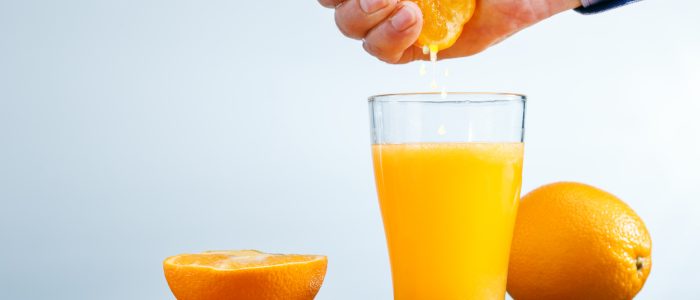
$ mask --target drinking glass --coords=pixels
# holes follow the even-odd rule
[[[371,96],[369,101],[374,172],[391,265],[394,299],[403,300],[504,299],[511,241],[520,194],[523,155],[524,119],[526,97],[518,94],[492,93],[421,93]]]

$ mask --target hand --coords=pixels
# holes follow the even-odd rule
[[[420,33],[422,25],[422,14],[419,7],[413,2],[402,0],[318,0],[323,6],[335,8],[335,22],[342,33],[349,37],[363,40],[363,47],[367,52],[381,60],[390,63],[405,63],[417,60],[428,60],[429,56],[424,54],[420,48],[413,46]],[[523,29],[558,13],[581,6],[581,0],[477,0],[475,13],[471,20],[464,26],[462,34],[453,46],[440,52],[439,58],[452,58],[468,56],[481,52]]]

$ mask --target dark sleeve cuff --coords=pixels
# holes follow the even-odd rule
[[[574,10],[578,12],[584,14],[594,14],[615,8],[621,6],[637,2],[642,0],[609,0],[586,7],[582,6]]]

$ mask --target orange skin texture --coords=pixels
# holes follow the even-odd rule
[[[507,290],[515,300],[584,299],[595,299],[618,300],[632,299],[642,288],[651,270],[651,238],[642,220],[628,205],[613,195],[589,185],[569,182],[560,182],[540,187],[523,197],[519,209],[511,252]]]
[[[323,283],[327,266],[327,258],[323,256],[299,255],[290,255],[288,262],[265,266],[223,269],[184,263],[174,263],[171,257],[164,261],[165,276],[172,292],[178,300],[303,300],[313,300]]]

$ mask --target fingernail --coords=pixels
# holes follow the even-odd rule
[[[388,5],[388,0],[360,0],[360,6],[363,11],[367,14],[370,14],[380,10]]]
[[[415,10],[411,8],[406,5],[402,5],[402,7],[391,17],[390,22],[392,26],[395,30],[399,31],[403,31],[411,27],[416,22],[417,18],[415,14]]]

